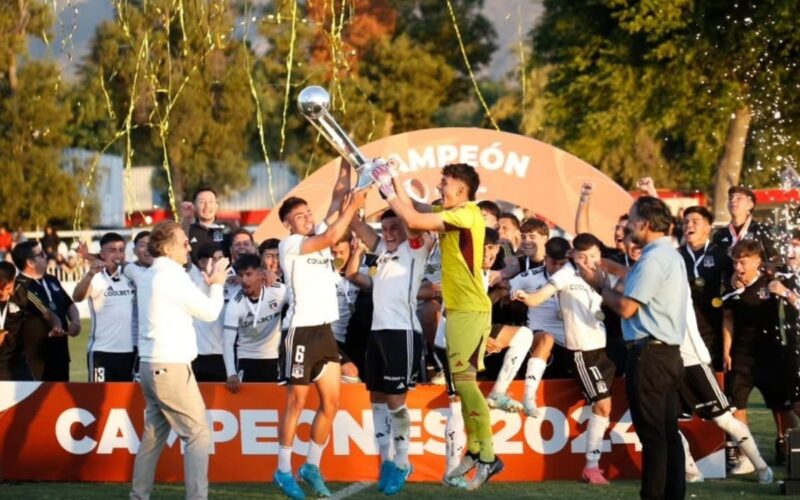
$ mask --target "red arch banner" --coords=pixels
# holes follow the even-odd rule
[[[607,176],[581,159],[548,144],[519,135],[478,128],[441,128],[416,131],[392,136],[362,146],[361,150],[369,157],[395,158],[399,165],[396,175],[405,183],[416,180],[415,185],[421,188],[421,200],[430,201],[438,197],[437,187],[440,177],[440,168],[449,163],[461,162],[471,164],[477,168],[481,178],[481,187],[477,199],[503,200],[529,209],[572,233],[582,183],[592,182],[594,189],[591,217],[592,230],[606,243],[613,242],[613,229],[618,217],[629,209],[632,199],[626,191]],[[318,221],[325,215],[341,160],[337,159],[325,165],[294,188],[287,196],[298,196],[308,201]],[[272,210],[254,234],[258,241],[271,237],[282,238],[288,234],[278,219],[277,210]],[[374,189],[367,199],[366,212],[369,217],[387,206]]]

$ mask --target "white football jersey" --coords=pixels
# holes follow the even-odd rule
[[[236,358],[241,359],[278,359],[281,335],[280,324],[281,311],[286,301],[286,287],[280,283],[276,283],[268,287],[263,287],[259,299],[253,300],[241,292],[228,303],[225,313],[224,328],[224,343],[223,354],[228,375],[235,374],[233,346],[235,341],[236,351]]]
[[[602,297],[587,283],[580,276],[577,271],[571,264],[567,263],[558,271],[551,276],[548,282],[557,289],[556,296],[563,319],[565,334],[566,348],[575,351],[590,351],[604,348],[606,344],[606,332],[601,309]]]
[[[91,329],[87,348],[89,352],[99,352],[122,353],[133,352],[135,346],[134,341],[134,315],[136,287],[132,280],[118,271],[110,276],[105,269],[92,277],[88,302],[91,319]]]
[[[421,332],[421,327],[416,312],[418,293],[425,269],[425,264],[430,248],[430,240],[425,235],[419,248],[413,248],[408,240],[401,243],[394,252],[389,252],[382,238],[374,251],[378,256],[376,263],[377,268],[373,280],[373,300],[374,308],[371,331],[384,330],[410,330]]]
[[[551,334],[559,345],[564,346],[565,340],[564,323],[559,312],[558,299],[554,296],[536,307],[528,309],[528,326],[533,332],[543,331]],[[511,293],[517,290],[523,290],[530,293],[538,290],[546,284],[550,277],[543,266],[532,270],[522,272],[510,280]]]
[[[288,324],[290,328],[321,325],[332,323],[338,319],[338,304],[336,296],[336,282],[339,275],[334,269],[332,256],[329,248],[306,254],[300,253],[302,243],[307,237],[295,234],[282,240],[279,246],[280,262],[285,278],[290,298],[288,316]],[[317,234],[325,231],[326,226],[322,223],[317,229]]]

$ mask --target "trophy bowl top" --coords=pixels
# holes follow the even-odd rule
[[[321,115],[324,111],[329,109],[330,103],[330,95],[325,89],[319,86],[308,86],[299,93],[297,100],[299,111],[305,116],[309,118],[315,118]]]

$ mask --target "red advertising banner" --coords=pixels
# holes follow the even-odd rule
[[[129,482],[144,422],[144,400],[137,384],[35,383],[0,382],[0,480],[35,480]],[[585,428],[589,413],[573,380],[543,381],[538,399],[544,415],[536,419],[492,409],[495,449],[507,465],[500,481],[534,481],[578,478],[584,464]],[[269,481],[277,465],[279,413],[284,409],[286,389],[270,384],[244,384],[239,394],[230,394],[222,384],[200,384],[212,430],[213,448],[211,452],[209,478],[212,482],[244,482]],[[322,463],[322,471],[330,481],[368,481],[377,479],[378,457],[368,396],[363,384],[343,385],[341,404]],[[440,481],[444,466],[444,429],[449,408],[446,394],[440,386],[421,386],[409,394],[408,405],[412,421],[410,455],[415,471],[411,481]],[[624,394],[624,380],[615,381],[611,425],[605,441],[601,463],[611,479],[639,477],[640,444],[633,429]],[[681,424],[698,464],[707,477],[721,477],[724,473],[724,435],[715,425],[697,419]],[[184,480],[179,438],[171,433],[157,470],[157,481],[177,482]],[[315,391],[311,391],[295,443],[295,469],[304,461],[313,412],[317,405]],[[515,382],[510,390],[515,394],[522,394],[522,382]]]

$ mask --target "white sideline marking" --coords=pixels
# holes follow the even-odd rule
[[[334,493],[329,499],[334,500],[343,499],[349,497],[358,493],[366,489],[375,484],[376,483],[364,481],[352,484]]]

